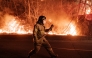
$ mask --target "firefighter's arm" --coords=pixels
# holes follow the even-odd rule
[[[55,25],[51,25],[49,29],[45,29],[45,32],[47,32],[51,31],[54,26]]]

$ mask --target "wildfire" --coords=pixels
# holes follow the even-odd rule
[[[19,21],[14,18],[16,17],[13,17],[9,18],[11,16],[6,17],[8,18],[10,19],[6,20],[5,24],[1,30],[0,28],[0,33],[9,33],[7,34],[12,33],[21,34],[25,34],[32,33],[32,31],[30,29],[26,31],[25,27],[23,26],[25,25],[21,25]]]
[[[19,20],[19,19],[16,18],[14,16],[6,16],[6,18],[5,18],[5,23],[4,23],[4,26],[0,29],[0,33],[12,34],[11,33],[14,33],[14,34],[30,34],[31,33],[32,34],[32,30],[33,28],[27,26],[25,26],[26,24],[23,25],[23,24],[21,24],[22,21]],[[68,35],[69,34],[69,35],[77,35],[77,31],[76,30],[75,24],[71,23],[66,30],[64,31],[64,33],[61,32],[62,30],[61,28],[60,29],[58,28],[58,30],[56,31],[54,30],[51,31],[51,32],[48,33],[49,35]],[[49,21],[50,23],[52,23],[52,20],[50,18]],[[53,29],[57,29],[57,27],[54,27]],[[24,21],[23,21],[24,22]]]
[[[75,26],[72,24],[71,23],[66,33],[67,34],[73,35],[77,35],[77,32]]]
[[[89,7],[86,11],[86,14],[90,14],[91,10]]]
[[[73,35],[78,35],[76,29],[75,25],[71,24],[70,24],[66,31],[64,33],[60,33],[54,32],[53,31],[48,33],[48,34],[53,35],[70,35],[75,36]],[[59,31],[61,31],[60,29]]]
[[[90,14],[91,10],[90,4],[91,6],[91,1],[86,1],[86,5],[87,3],[86,8],[86,14]]]

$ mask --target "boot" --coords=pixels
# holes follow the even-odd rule
[[[58,57],[57,53],[56,55],[50,57],[53,58],[57,58]]]
[[[32,58],[30,57],[34,54],[34,50],[31,50],[29,53],[28,58]]]
[[[28,56],[28,58],[31,58],[31,56]]]

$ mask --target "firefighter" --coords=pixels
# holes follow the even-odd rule
[[[52,30],[53,26],[52,24],[51,27],[49,29],[45,29],[44,22],[45,24],[46,17],[44,16],[39,16],[39,18],[35,25],[34,24],[33,35],[33,39],[34,45],[34,49],[29,52],[28,58],[30,58],[32,55],[37,53],[37,51],[38,53],[42,45],[46,50],[47,50],[51,57],[52,58],[57,58],[58,54],[57,56],[53,51],[52,47],[51,46],[45,37],[45,32],[48,32]]]

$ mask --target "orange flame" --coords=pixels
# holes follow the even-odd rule
[[[88,5],[86,8],[86,14],[90,14],[91,10],[91,7],[89,5],[91,5],[91,1],[86,1],[86,2]]]
[[[75,26],[72,24],[70,24],[70,27],[66,33],[67,34],[73,35],[77,35],[77,32]]]
[[[86,14],[90,14],[91,10],[89,7],[86,11]]]
[[[32,33],[32,31],[30,30],[26,31],[24,26],[19,24],[21,23],[19,22],[14,18],[16,17],[12,17],[10,20],[10,17],[8,22],[7,20],[5,25],[1,30],[0,28],[0,33],[12,33],[21,34],[25,34]]]
[[[48,33],[48,34],[53,35],[69,35],[67,34],[71,35],[75,36],[73,35],[78,35],[76,29],[76,27],[72,24],[71,23],[68,29],[67,29],[65,33],[62,34],[58,33],[60,34],[53,32],[53,31]]]
[[[0,33],[7,33],[7,34],[14,33],[14,34],[32,34],[32,30],[33,28],[30,29],[30,28],[26,28],[26,27],[28,27],[28,26],[25,27],[24,25],[21,24],[21,21],[18,20],[17,18],[15,18],[14,16],[8,16],[6,17],[7,20],[6,21],[2,29],[0,29]],[[58,29],[58,32],[54,30],[52,30],[51,32],[48,33],[49,35],[67,35],[70,34],[70,35],[77,35],[77,31],[76,31],[76,28],[75,25],[72,22],[69,26],[65,31],[64,33],[60,33],[61,32],[61,29]],[[49,22],[52,22],[52,20],[50,19]],[[26,29],[25,29],[26,28]]]

